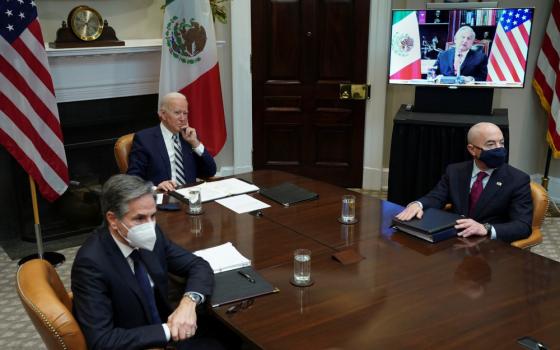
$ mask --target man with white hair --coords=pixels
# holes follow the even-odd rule
[[[487,71],[488,57],[481,48],[476,49],[473,45],[475,38],[475,33],[471,27],[467,26],[462,26],[456,33],[454,37],[455,46],[439,54],[435,66],[436,74],[441,74],[445,76],[456,76],[471,77],[477,81],[486,81],[487,75]]]
[[[400,213],[395,217],[405,221],[423,216],[423,210],[429,208],[442,208],[449,203],[455,213],[466,217],[458,220],[455,226],[460,237],[483,236],[510,242],[528,237],[531,232],[533,207],[532,202],[529,176],[523,172],[505,163],[507,153],[502,132],[495,124],[482,122],[472,126],[467,135],[468,141],[467,149],[474,159],[458,163],[450,164],[436,187],[425,196],[416,201],[411,203]]]
[[[171,191],[179,186],[195,182],[197,178],[214,176],[216,172],[216,165],[213,158],[198,139],[196,130],[188,125],[188,102],[185,96],[177,92],[172,92],[163,97],[158,114],[161,121],[160,125],[139,131],[135,134],[129,157],[129,166],[126,174],[139,176],[144,179],[152,182],[159,190]]]

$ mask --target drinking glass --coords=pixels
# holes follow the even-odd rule
[[[194,188],[196,189],[191,189],[188,191],[189,209],[188,209],[190,214],[200,214],[202,211],[202,206],[200,189]]]
[[[295,285],[306,286],[311,284],[311,251],[307,249],[296,249],[294,252],[294,265],[293,282]]]

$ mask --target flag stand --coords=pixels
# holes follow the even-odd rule
[[[548,191],[548,187],[549,179],[548,177],[550,164],[552,153],[551,147],[550,146],[548,147],[546,163],[545,168],[544,174],[541,182],[542,186]]]
[[[65,255],[55,252],[44,252],[42,236],[41,231],[37,197],[36,188],[33,178],[29,174],[29,179],[32,201],[33,212],[34,218],[34,227],[35,235],[37,246],[37,253],[29,255],[19,260],[18,265],[21,265],[26,262],[33,259],[43,259],[47,261],[56,268],[65,261]]]

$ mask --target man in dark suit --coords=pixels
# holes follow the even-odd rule
[[[477,49],[472,48],[475,38],[475,34],[471,27],[467,26],[462,26],[456,33],[454,38],[455,46],[447,50],[442,52],[438,55],[436,65],[436,74],[441,74],[445,76],[455,76],[460,75],[466,77],[471,77],[478,81],[486,81],[487,77],[487,70],[488,58],[481,48]]]
[[[411,203],[400,213],[396,217],[402,220],[409,220],[415,217],[422,218],[424,208],[442,208],[448,203],[452,204],[453,211],[467,218],[457,220],[456,226],[459,236],[463,237],[476,236],[487,236],[491,238],[510,242],[528,237],[531,232],[533,208],[530,187],[530,180],[527,174],[505,163],[506,151],[502,132],[497,126],[491,123],[479,123],[469,129],[467,150],[472,156],[474,160],[449,165],[441,179],[434,189],[425,196],[416,201]]]
[[[197,319],[196,306],[204,302],[205,297],[211,294],[214,282],[212,269],[206,261],[168,241],[155,223],[156,208],[151,183],[135,176],[115,175],[108,180],[103,187],[101,200],[105,221],[103,226],[95,230],[78,252],[72,267],[73,312],[85,336],[89,349],[142,349],[156,347],[165,347],[170,340],[179,341],[178,348],[214,349],[213,340],[196,337],[192,338],[197,332]],[[172,311],[168,299],[168,272],[186,278],[185,292],[176,309]]]
[[[160,190],[169,191],[173,190],[178,186],[195,182],[197,177],[209,177],[216,174],[216,165],[213,158],[198,139],[195,129],[189,126],[188,119],[188,103],[185,96],[176,92],[172,92],[163,97],[158,115],[161,121],[160,125],[139,131],[135,134],[129,157],[129,166],[126,174],[139,176],[146,180],[152,181]]]

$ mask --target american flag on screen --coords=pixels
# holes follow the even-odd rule
[[[68,171],[56,101],[46,53],[34,1],[26,0],[0,0],[0,143],[6,148],[38,185],[39,190],[45,199],[52,201],[59,197],[66,190],[68,182]]]
[[[487,81],[496,82],[518,83],[523,84],[524,78],[530,32],[532,21],[533,9],[518,8],[520,9],[505,9],[500,17],[489,58]]]

